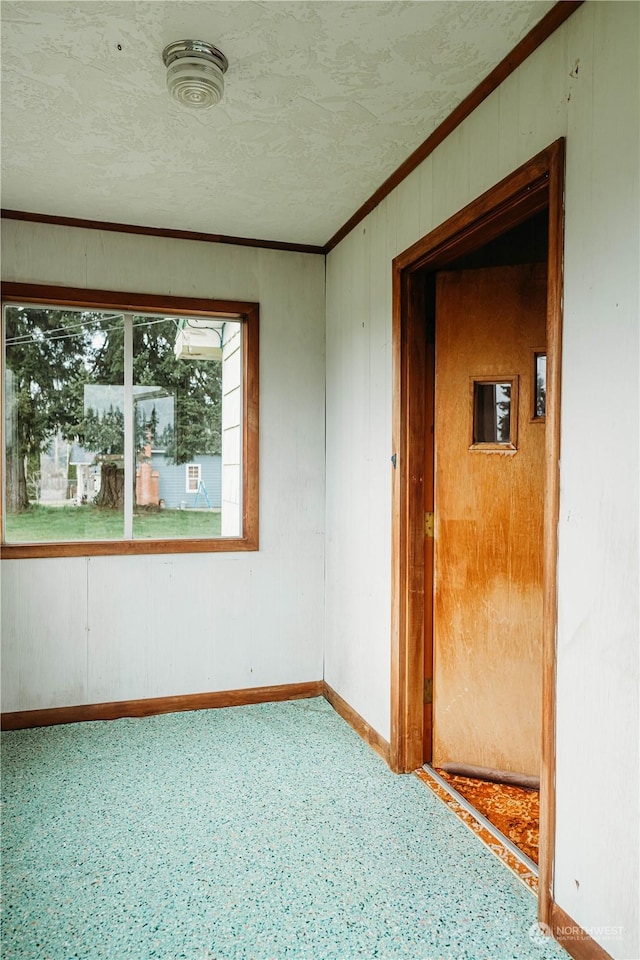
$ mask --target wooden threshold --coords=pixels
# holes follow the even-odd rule
[[[318,697],[324,694],[324,682],[319,680],[311,682],[238,689],[216,692],[102,703],[3,713],[0,717],[0,727],[4,730],[17,730],[43,726],[100,720],[112,720],[127,717],[143,717],[176,712],[199,710]]]

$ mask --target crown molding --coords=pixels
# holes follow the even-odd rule
[[[323,246],[253,238],[247,238],[183,230],[69,217],[8,209],[1,209],[0,214],[1,218],[16,220],[66,226],[71,227],[185,240],[279,250],[283,251],[317,254],[324,254],[325,250]]]

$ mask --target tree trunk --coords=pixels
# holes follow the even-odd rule
[[[24,458],[22,457],[15,457],[8,454],[6,461],[6,507],[8,512],[19,512],[29,507],[29,499],[28,497]]]
[[[123,509],[124,501],[124,470],[120,468],[116,464],[107,462],[101,464],[101,483],[100,490],[96,497],[95,502],[97,506],[115,509]]]

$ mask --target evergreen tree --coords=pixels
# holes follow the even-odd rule
[[[70,441],[76,441],[96,455],[101,464],[101,504],[111,506],[121,505],[122,483],[115,474],[121,472],[124,449],[124,409],[112,402],[103,408],[85,407],[86,385],[123,385],[124,356],[123,317],[102,313],[10,307],[6,310],[6,373],[7,385],[6,438],[7,462],[7,509],[16,511],[28,507],[27,469],[39,463],[39,456],[57,432]],[[159,430],[159,417],[155,405],[150,410],[136,405],[134,425],[137,456],[141,458],[146,443],[158,444],[173,463],[185,463],[201,455],[221,453],[221,365],[217,362],[176,360],[173,349],[177,327],[175,320],[135,317],[133,329],[133,367],[134,385],[152,387],[151,396],[173,396],[173,421]]]
[[[175,396],[173,428],[165,427],[162,435],[166,458],[177,464],[186,463],[200,455],[212,455],[221,453],[221,434],[222,380],[221,363],[212,361],[176,360],[173,349],[177,330],[175,322],[170,320],[148,322],[147,318],[135,317],[133,330],[134,384],[162,387],[166,394]]]
[[[18,511],[28,507],[27,465],[31,464],[32,470],[39,469],[39,457],[57,431],[68,437],[74,434],[77,408],[86,374],[85,353],[91,341],[90,331],[75,312],[9,306],[5,312],[5,395],[6,505],[9,510]]]

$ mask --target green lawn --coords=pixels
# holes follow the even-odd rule
[[[88,540],[121,540],[123,533],[123,512],[86,505],[82,506],[32,506],[24,512],[7,514],[5,520],[5,542],[10,543],[71,541]],[[133,530],[135,539],[196,538],[220,537],[221,520],[219,511],[199,510],[164,510],[155,512],[142,510],[138,513],[134,512]]]

